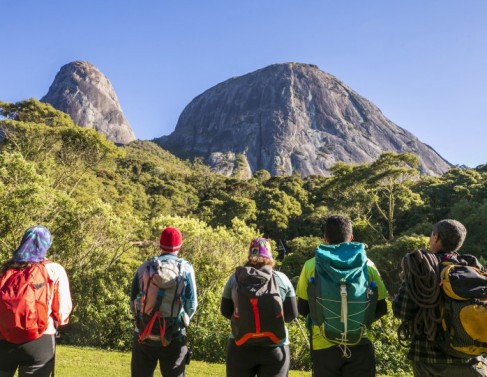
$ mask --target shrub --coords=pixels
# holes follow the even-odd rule
[[[428,238],[423,236],[413,235],[408,236],[402,236],[388,244],[375,246],[368,250],[367,251],[367,255],[376,265],[380,272],[382,278],[390,295],[393,295],[398,292],[400,284],[398,277],[401,270],[401,261],[405,254],[420,249],[426,249],[428,246]]]

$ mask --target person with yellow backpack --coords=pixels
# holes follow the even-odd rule
[[[401,286],[392,306],[394,315],[402,321],[398,331],[399,340],[403,343],[408,342],[409,350],[407,358],[412,361],[414,377],[470,377],[487,376],[487,371],[485,355],[487,351],[487,272],[473,255],[462,255],[458,253],[466,237],[466,229],[460,222],[450,219],[440,221],[434,225],[429,242],[429,250],[419,250],[406,254],[402,261]]]

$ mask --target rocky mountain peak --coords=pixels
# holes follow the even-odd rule
[[[108,140],[118,143],[125,144],[135,140],[135,135],[124,115],[117,96],[108,78],[89,62],[77,61],[64,65],[57,74],[48,92],[41,100],[70,115],[74,122],[83,127],[95,129],[106,136]]]
[[[374,161],[384,151],[416,153],[420,159],[420,170],[425,174],[441,174],[449,168],[450,164],[435,152],[432,148],[418,140],[414,135],[387,119],[375,105],[355,92],[337,78],[321,70],[315,65],[296,63],[285,63],[272,65],[248,74],[225,81],[209,89],[192,100],[183,111],[172,135],[154,140],[178,156],[184,158],[203,157],[216,171],[230,176],[244,159],[247,165],[244,169],[252,173],[264,168],[274,175],[289,175],[297,173],[303,176],[314,175],[328,175],[330,167],[340,161],[348,163],[368,163]]]

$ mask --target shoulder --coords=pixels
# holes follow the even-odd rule
[[[194,274],[194,269],[192,264],[188,261],[182,258],[179,258],[178,260],[181,264],[181,265],[186,272],[189,272]]]
[[[316,267],[316,257],[312,257],[314,258],[309,259],[304,263],[302,271],[302,274],[305,274],[306,276],[310,276],[314,275],[314,271]]]
[[[380,300],[385,299],[388,295],[387,289],[383,281],[377,268],[373,262],[369,259],[367,259],[367,272],[369,276],[369,281],[375,281],[377,285],[378,289],[378,299]]]
[[[313,257],[309,259],[304,263],[303,268],[309,269],[314,268],[315,268],[316,264],[316,257]]]
[[[60,279],[67,277],[66,271],[65,271],[64,267],[59,264],[59,263],[49,261],[45,261],[44,265],[48,273],[50,279],[54,282],[58,281]]]
[[[373,262],[369,259],[367,259],[367,264],[366,262],[367,268],[367,270],[368,274],[375,278],[376,277],[380,277],[380,275],[379,271],[376,266],[374,262]]]
[[[287,276],[283,273],[279,271],[273,271],[273,274],[276,278],[276,282],[280,290],[284,292],[282,299],[284,300],[286,296],[295,296],[295,293],[294,288],[291,282]]]
[[[224,298],[228,298],[228,299],[232,298],[232,291],[236,285],[236,280],[234,272],[229,278],[226,283],[223,290],[222,297]]]
[[[314,258],[309,259],[304,263],[300,274],[299,281],[308,281],[310,277],[315,275],[316,261],[316,257],[312,257]]]
[[[367,263],[367,268],[370,270],[377,270],[377,268],[374,262],[368,258],[367,257],[366,265]]]
[[[281,283],[280,285],[287,286],[292,286],[292,284],[287,276],[282,272],[273,270],[273,274],[276,278],[277,281]]]

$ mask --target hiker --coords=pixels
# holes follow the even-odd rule
[[[227,347],[226,373],[227,377],[275,377],[288,376],[290,361],[289,341],[287,329],[284,323],[294,321],[297,317],[297,307],[294,289],[290,281],[284,273],[273,270],[275,263],[272,254],[269,240],[262,238],[256,238],[251,241],[247,260],[244,266],[238,267],[228,280],[223,291],[220,310],[223,316],[231,320],[231,332]]]
[[[319,245],[314,257],[305,262],[299,278],[297,288],[298,310],[301,315],[306,316],[311,342],[311,353],[313,377],[334,377],[338,376],[351,377],[362,377],[375,376],[376,370],[374,346],[366,335],[366,327],[387,313],[387,305],[385,299],[388,293],[376,267],[365,255],[365,244],[353,242],[352,222],[343,215],[332,215],[325,220],[324,231],[324,244]]]
[[[167,227],[161,232],[160,241],[161,254],[143,263],[138,269],[133,279],[131,291],[131,308],[136,320],[136,324],[132,350],[131,369],[131,377],[152,377],[158,363],[163,377],[179,377],[185,375],[185,368],[189,361],[191,353],[187,346],[186,329],[197,308],[197,298],[195,274],[192,266],[188,261],[177,257],[183,243],[183,238],[180,230],[173,227]]]
[[[54,375],[55,347],[55,339],[58,326],[67,325],[72,308],[72,304],[68,278],[65,270],[60,264],[49,261],[46,257],[46,253],[52,242],[52,237],[48,229],[42,226],[35,226],[26,230],[19,247],[13,252],[13,257],[5,262],[0,268],[0,377],[13,377],[18,368],[18,377],[33,376],[45,377]]]
[[[398,293],[394,299],[392,307],[394,315],[402,321],[398,331],[400,341],[410,341],[408,359],[412,361],[414,376],[431,376],[452,377],[487,376],[486,361],[482,356],[463,355],[445,345],[444,340],[449,341],[449,335],[443,333],[442,323],[450,326],[450,321],[441,316],[447,309],[448,298],[442,294],[443,286],[452,283],[447,280],[440,279],[444,272],[448,272],[447,265],[459,265],[464,269],[471,265],[478,272],[483,275],[484,286],[487,276],[485,270],[474,256],[457,254],[466,237],[466,230],[462,223],[455,220],[447,219],[434,224],[429,241],[429,251],[421,250],[406,254],[402,262],[403,269],[401,273],[402,283]],[[467,283],[468,274],[462,274],[458,280],[462,286],[462,290],[479,288]],[[459,314],[454,312],[451,315],[451,321],[460,321]],[[484,319],[473,325],[485,328],[486,323]],[[487,289],[483,290],[484,300],[487,296]],[[484,313],[487,313],[486,305],[484,302]],[[475,343],[480,339],[476,339],[471,342]],[[475,312],[479,309],[477,305]],[[465,299],[464,304],[469,300]],[[485,319],[487,314],[483,314]],[[484,354],[486,349],[484,344]]]

